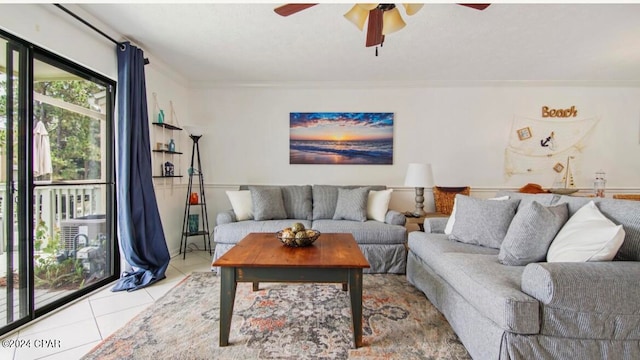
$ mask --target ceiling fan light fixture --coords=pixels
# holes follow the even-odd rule
[[[345,18],[358,27],[362,31],[365,23],[370,12],[357,4],[356,4],[346,13],[344,15]]]
[[[383,16],[383,25],[382,34],[386,35],[400,30],[406,26],[406,24],[403,20],[398,9],[394,8],[390,10],[384,11]]]
[[[411,16],[418,12],[424,5],[425,4],[406,3],[402,5],[404,6],[407,15]]]

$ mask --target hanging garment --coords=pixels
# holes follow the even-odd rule
[[[52,170],[51,150],[48,132],[43,122],[39,120],[33,131],[33,175],[37,177],[53,173]]]

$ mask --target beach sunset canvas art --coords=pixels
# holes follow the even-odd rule
[[[365,113],[291,112],[290,117],[290,164],[367,164],[388,165],[393,164],[393,135],[394,113]]]

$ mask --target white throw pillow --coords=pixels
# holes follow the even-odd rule
[[[382,222],[384,222],[386,215],[388,211],[388,207],[393,189],[386,189],[388,190],[375,191],[373,190],[369,191],[368,197],[367,208],[367,219],[370,219]]]
[[[451,235],[455,221],[456,205],[456,201],[454,197],[454,204],[451,215],[449,217],[446,225],[444,230],[444,234]],[[504,196],[500,197],[491,198],[488,200],[508,200],[510,196]]]
[[[226,193],[232,206],[234,212],[238,221],[253,219],[253,206],[251,192],[248,190],[242,190],[238,191],[226,191]]]
[[[547,255],[547,262],[575,262],[598,261],[609,261],[613,259],[622,245],[625,237],[625,232],[622,225],[616,225],[601,213],[594,202],[590,201],[576,212],[566,223],[557,234],[550,246]]]

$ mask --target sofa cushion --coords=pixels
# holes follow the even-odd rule
[[[312,220],[312,194],[310,185],[291,185],[283,186],[261,185],[252,185],[251,188],[275,188],[277,187],[281,189],[284,206],[287,214],[286,218],[293,219],[303,219]],[[248,185],[242,185],[238,188],[241,190],[248,190],[250,186]]]
[[[516,266],[523,266],[529,263],[534,262],[544,261],[547,253],[549,246],[560,229],[568,219],[568,210],[566,204],[562,204],[546,207],[534,201],[518,210],[511,223],[500,249],[498,259],[502,264]]]
[[[338,188],[338,195],[335,212],[333,216],[333,220],[340,220],[365,221],[367,220],[367,203],[369,188],[364,187],[362,188],[350,189]]]
[[[381,222],[385,222],[389,204],[393,190],[394,189],[387,189],[378,191],[374,190],[370,190],[368,195],[367,206],[367,219],[380,221]]]
[[[505,266],[499,263],[496,255],[453,253],[445,253],[438,267],[433,268],[443,279],[480,312],[490,319],[498,326],[506,331],[523,334],[537,334],[540,328],[539,313],[539,301],[521,291],[521,278],[525,267],[515,266]]]
[[[521,277],[524,267],[511,267],[500,264],[497,260],[498,250],[480,246],[462,243],[448,238],[446,234],[431,234],[419,232],[410,232],[408,239],[408,245],[411,252],[430,266],[433,271],[451,286],[463,297],[477,309],[503,329],[517,333],[534,334],[539,330],[538,311],[538,302],[521,291]]]
[[[313,201],[313,220],[322,219],[332,219],[335,211],[338,195],[338,187],[329,185],[315,185],[312,187]]]
[[[250,186],[249,189],[250,190],[253,204],[253,209],[254,219],[258,220],[287,219],[287,214],[284,205],[281,187],[258,187]]]
[[[548,262],[574,262],[597,261],[608,261],[613,259],[624,241],[625,233],[622,225],[617,225],[602,214],[592,200],[574,214],[561,229],[551,244],[547,256]]]
[[[293,222],[300,222],[307,228],[311,228],[311,222],[303,219],[284,219],[280,220],[271,220],[259,221],[251,220],[235,222],[216,226],[214,230],[214,241],[218,244],[235,244],[241,240],[250,233],[255,232],[274,232],[274,240],[278,241],[275,234],[278,231],[286,227],[290,227]]]
[[[238,191],[225,191],[231,204],[237,221],[253,219],[253,205],[252,201],[251,192],[247,190],[242,190]]]
[[[624,241],[616,256],[615,260],[632,261],[640,261],[640,201],[609,199],[601,199],[597,204],[601,213],[616,224],[622,224],[625,232]]]
[[[560,196],[555,194],[547,193],[533,194],[527,193],[523,193],[511,191],[499,191],[496,193],[496,197],[507,196],[511,199],[520,199],[519,209],[529,204],[534,201],[540,203],[541,205],[548,206],[556,204]]]
[[[439,267],[435,264],[443,261],[443,254],[448,253],[464,253],[477,254],[498,255],[497,249],[468,244],[449,239],[446,234],[438,233],[428,233],[415,231],[408,234],[408,245],[409,249],[425,262],[433,267]]]
[[[312,220],[312,189],[310,185],[303,185],[301,186],[282,186],[281,188],[284,206],[287,215],[286,218],[291,219],[301,219]]]
[[[458,194],[456,197],[456,218],[450,238],[466,243],[480,245],[499,249],[509,227],[510,223],[514,216],[520,200],[511,200],[511,199],[499,201],[478,199]]]
[[[363,222],[344,220],[313,220],[312,228],[323,233],[351,233],[358,244],[404,244],[406,239],[406,228],[403,226],[386,224],[373,220],[368,220]]]
[[[338,196],[338,188],[352,189],[364,186],[346,186],[324,185],[313,185],[312,189],[313,199],[313,220],[324,219],[332,219],[335,213]],[[376,186],[366,186],[372,190],[385,190],[386,186],[374,185]]]
[[[454,199],[454,203],[453,208],[451,214],[448,219],[446,225],[444,229],[444,233],[448,235],[452,233],[453,226],[455,222],[456,204],[455,197]],[[500,197],[496,197],[488,199],[489,200],[505,200],[509,199],[509,196],[502,196]]]
[[[574,196],[568,196],[565,195],[556,197],[556,204],[562,203],[566,203],[568,207],[569,213],[569,217],[573,216],[579,209],[589,202],[594,200],[593,198]]]
[[[558,201],[559,203],[564,202],[568,204],[570,216],[587,203],[592,200],[596,203],[602,214],[615,223],[623,225],[625,232],[625,238],[623,243],[616,256],[616,260],[633,261],[640,261],[640,201],[609,199],[596,198],[596,199],[566,196],[561,196]]]
[[[521,291],[521,277],[525,267],[519,266],[504,266],[498,262],[498,250],[486,247],[462,243],[448,238],[446,234],[429,234],[418,231],[410,232],[408,245],[411,252],[430,266],[432,270],[453,288],[479,311],[484,314],[504,330],[525,334],[536,334],[540,327],[538,316],[539,302]]]

